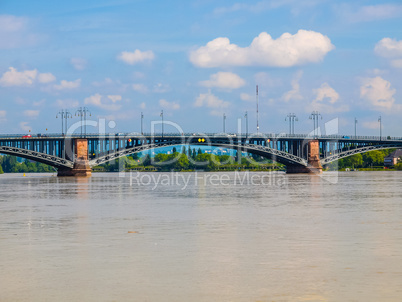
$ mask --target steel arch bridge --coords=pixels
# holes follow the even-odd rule
[[[336,136],[320,136],[269,134],[227,134],[223,133],[213,134],[196,133],[188,134],[163,134],[113,133],[111,134],[89,134],[84,138],[77,136],[65,137],[57,134],[45,136],[40,135],[27,137],[22,135],[0,135],[0,153],[12,155],[47,164],[56,167],[59,171],[90,171],[95,166],[138,152],[159,148],[183,145],[220,147],[259,155],[286,165],[289,171],[300,172],[308,172],[315,169],[319,169],[335,161],[352,155],[375,150],[394,148],[402,148],[402,138],[358,137]]]
[[[73,168],[74,163],[72,161],[56,156],[30,150],[20,148],[4,146],[0,146],[0,154],[4,154],[11,155],[31,160],[42,163],[59,168]]]
[[[202,146],[221,147],[221,148],[237,150],[241,152],[245,152],[262,156],[266,158],[271,159],[283,164],[288,165],[290,164],[306,166],[308,165],[307,160],[289,153],[266,146],[251,144],[235,144],[232,142],[223,142],[195,142],[190,144],[194,146]],[[104,155],[89,161],[89,165],[92,167],[103,164],[107,162],[139,152],[145,151],[158,148],[179,146],[184,145],[189,145],[177,140],[168,140],[170,141],[157,143],[145,144],[131,147]]]

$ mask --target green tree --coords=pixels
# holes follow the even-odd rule
[[[188,158],[186,154],[178,154],[177,153],[178,157],[172,157],[176,159],[173,164],[174,169],[177,170],[187,170],[189,167],[189,162]]]
[[[363,160],[366,166],[366,167],[373,166],[383,166],[384,162],[384,153],[380,151],[369,151],[371,152],[364,153],[363,156]]]
[[[1,165],[0,166],[0,174],[4,174],[4,172]]]
[[[358,168],[363,167],[364,164],[363,159],[363,155],[361,154],[356,154],[354,155],[353,155],[343,159],[344,160],[340,161],[340,164],[338,165],[343,166],[339,168]]]
[[[154,161],[157,163],[161,163],[167,161],[169,157],[167,154],[162,153],[158,153],[154,158]]]
[[[143,159],[143,163],[142,161],[143,166],[147,166],[151,165],[151,159],[149,154],[146,154]]]
[[[3,159],[3,169],[5,173],[15,172],[19,172],[17,171],[15,171],[16,164],[17,164],[16,158],[15,156],[5,155]]]
[[[228,155],[221,155],[220,157],[219,155],[219,160],[221,164],[233,164],[234,161],[232,156]]]

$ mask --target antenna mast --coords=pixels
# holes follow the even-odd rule
[[[259,117],[258,102],[258,85],[256,85],[256,107],[257,123],[257,133],[259,133]]]

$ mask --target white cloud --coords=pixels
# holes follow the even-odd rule
[[[0,15],[0,28],[2,32],[17,32],[25,28],[27,21],[27,19],[23,17],[18,17],[11,15]]]
[[[75,89],[79,87],[80,87],[81,83],[81,79],[76,79],[78,80],[72,81],[61,80],[60,84],[52,86],[57,90]]]
[[[154,85],[153,90],[153,92],[158,93],[164,93],[170,90],[170,86],[167,84],[157,83],[159,84]]]
[[[85,98],[84,102],[86,105],[90,104],[98,107],[108,111],[116,111],[120,109],[122,105],[117,105],[110,97],[110,96],[106,97],[103,96],[98,93],[96,93],[96,94],[89,97]],[[112,96],[112,97],[116,97],[114,96]]]
[[[350,23],[365,22],[369,22],[373,21],[389,19],[401,17],[402,13],[402,5],[398,4],[379,4],[375,5],[359,6],[351,4],[344,3],[336,7],[340,15]]]
[[[47,102],[45,101],[47,100],[43,99],[39,101],[34,101],[33,104],[33,106],[37,107],[42,106]]]
[[[109,95],[107,96],[113,103],[117,103],[115,102],[121,101],[122,97],[121,95]]]
[[[345,104],[339,104],[338,102],[339,98],[339,94],[327,83],[323,83],[319,88],[313,90],[313,94],[315,95],[315,99],[312,102],[308,107],[308,110],[315,110],[319,111],[323,113],[329,113],[344,112],[349,111],[349,106]]]
[[[329,102],[327,103],[333,104],[337,102],[339,98],[339,94],[331,87],[330,87],[328,83],[323,83],[320,88],[314,89],[313,88],[313,93],[316,95],[315,102]]]
[[[31,117],[35,117],[39,116],[40,111],[38,110],[25,110],[23,113],[24,116]]]
[[[29,32],[31,28],[29,25],[29,19],[23,17],[19,17],[11,15],[0,15],[0,49],[9,49],[32,45],[36,43],[38,39],[38,36]]]
[[[115,82],[110,78],[105,78],[103,81],[99,82],[96,81],[92,82],[92,85],[97,87],[110,86],[115,84]]]
[[[31,130],[31,126],[27,124],[29,123],[27,122],[20,122],[19,125],[21,130],[25,132],[29,132],[27,131]]]
[[[142,109],[145,109],[146,107],[146,103],[144,102],[143,101],[140,105],[141,110]]]
[[[38,76],[38,81],[41,83],[48,83],[52,82],[56,80],[56,78],[53,74],[49,73],[40,73]]]
[[[38,73],[36,69],[32,70],[27,70],[19,72],[18,72],[16,68],[10,67],[9,66],[9,71],[5,72],[0,79],[0,85],[3,86],[29,86],[33,84],[36,78]]]
[[[84,99],[85,104],[91,104],[97,106],[101,107],[100,106],[102,105],[101,98],[102,100],[102,95],[101,95],[97,93],[98,94],[93,95],[89,97]]]
[[[204,94],[200,94],[197,98],[194,104],[195,107],[202,107],[213,108],[210,112],[211,115],[217,115],[217,116],[222,114],[224,109],[229,107],[230,103],[226,101],[224,101],[220,99],[214,95],[209,91],[208,93]]]
[[[77,107],[79,106],[79,102],[77,100],[71,99],[67,99],[61,100],[63,99],[57,99],[55,103],[56,107],[61,108],[72,108]]]
[[[380,127],[380,125],[378,121],[372,121],[370,122],[363,122],[362,124],[364,128],[371,129],[379,129]],[[383,128],[384,128],[383,124],[382,127]]]
[[[391,62],[391,66],[395,68],[402,68],[402,59],[395,59],[397,60],[392,60]]]
[[[236,89],[241,87],[245,85],[245,81],[240,77],[237,74],[229,72],[219,72],[211,75],[209,80],[203,81],[202,80],[199,84],[202,86],[210,88],[214,87],[218,88],[229,89]]]
[[[390,63],[392,67],[398,68],[402,68],[402,41],[398,41],[395,39],[388,38],[384,38],[378,42],[375,46],[374,50],[376,54],[382,57],[386,58],[391,59]]]
[[[124,51],[119,54],[117,58],[122,61],[130,65],[133,65],[141,62],[148,61],[152,61],[155,57],[153,52],[151,51],[147,51],[141,52],[141,51],[137,49],[133,52],[130,52]]]
[[[367,74],[377,76],[379,76],[387,73],[387,71],[385,70],[383,70],[375,68],[373,69],[371,69],[367,70]]]
[[[159,105],[163,108],[169,109],[176,110],[180,109],[180,105],[178,103],[174,102],[169,102],[164,99],[162,99],[159,101]]]
[[[380,109],[391,110],[395,102],[394,95],[396,92],[396,90],[391,88],[391,83],[378,76],[374,78],[367,78],[363,79],[362,84],[363,84],[360,88],[360,97],[368,102],[370,105],[376,109]]]
[[[81,58],[71,58],[70,62],[76,70],[80,70],[80,71],[85,69],[87,65],[87,61],[85,59]]]
[[[240,95],[240,99],[244,101],[250,102],[255,101],[256,97],[256,96],[245,93],[241,93]]]
[[[7,117],[6,116],[6,111],[2,110],[0,110],[0,119]]]
[[[325,55],[334,48],[329,38],[317,32],[304,30],[300,30],[295,34],[285,33],[275,40],[268,33],[264,32],[254,39],[250,46],[242,48],[235,44],[231,44],[228,38],[224,37],[217,38],[207,43],[207,45],[199,48],[190,53],[190,61],[196,66],[204,68],[226,66],[262,66],[289,67],[314,62],[322,61]]]
[[[262,86],[267,87],[277,87],[282,85],[282,81],[276,76],[272,76],[269,74],[265,72],[259,72],[254,75],[255,82]]]
[[[374,48],[376,54],[383,57],[390,58],[402,57],[402,41],[398,41],[395,39],[388,38],[384,38],[378,42],[375,46],[375,50]]]
[[[291,82],[291,85],[292,89],[283,94],[282,98],[285,102],[289,102],[291,100],[301,100],[304,98],[303,97],[300,92],[300,86],[299,82],[303,74],[303,72],[302,71],[298,71],[295,75]]]
[[[141,72],[137,71],[135,72],[133,72],[133,77],[137,79],[141,79],[145,78],[145,74]]]
[[[132,89],[135,91],[142,93],[146,93],[148,92],[148,88],[143,84],[136,83],[132,85]]]
[[[0,79],[0,86],[32,86],[36,81],[43,84],[51,82],[57,79],[53,74],[49,73],[38,73],[37,69],[32,70],[28,70],[20,71],[13,67],[9,67],[9,70],[4,73]]]

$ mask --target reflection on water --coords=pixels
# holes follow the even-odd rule
[[[402,173],[392,172],[340,172],[337,182],[329,182],[319,176],[272,174],[262,178],[267,173],[250,173],[254,182],[243,182],[233,173],[226,173],[227,179],[219,185],[205,179],[209,173],[181,173],[189,179],[187,186],[175,181],[154,186],[158,180],[176,177],[169,173],[149,173],[150,184],[140,183],[116,174],[95,174],[90,178],[59,178],[49,175],[0,175],[0,301],[400,301],[402,296],[402,215]]]

